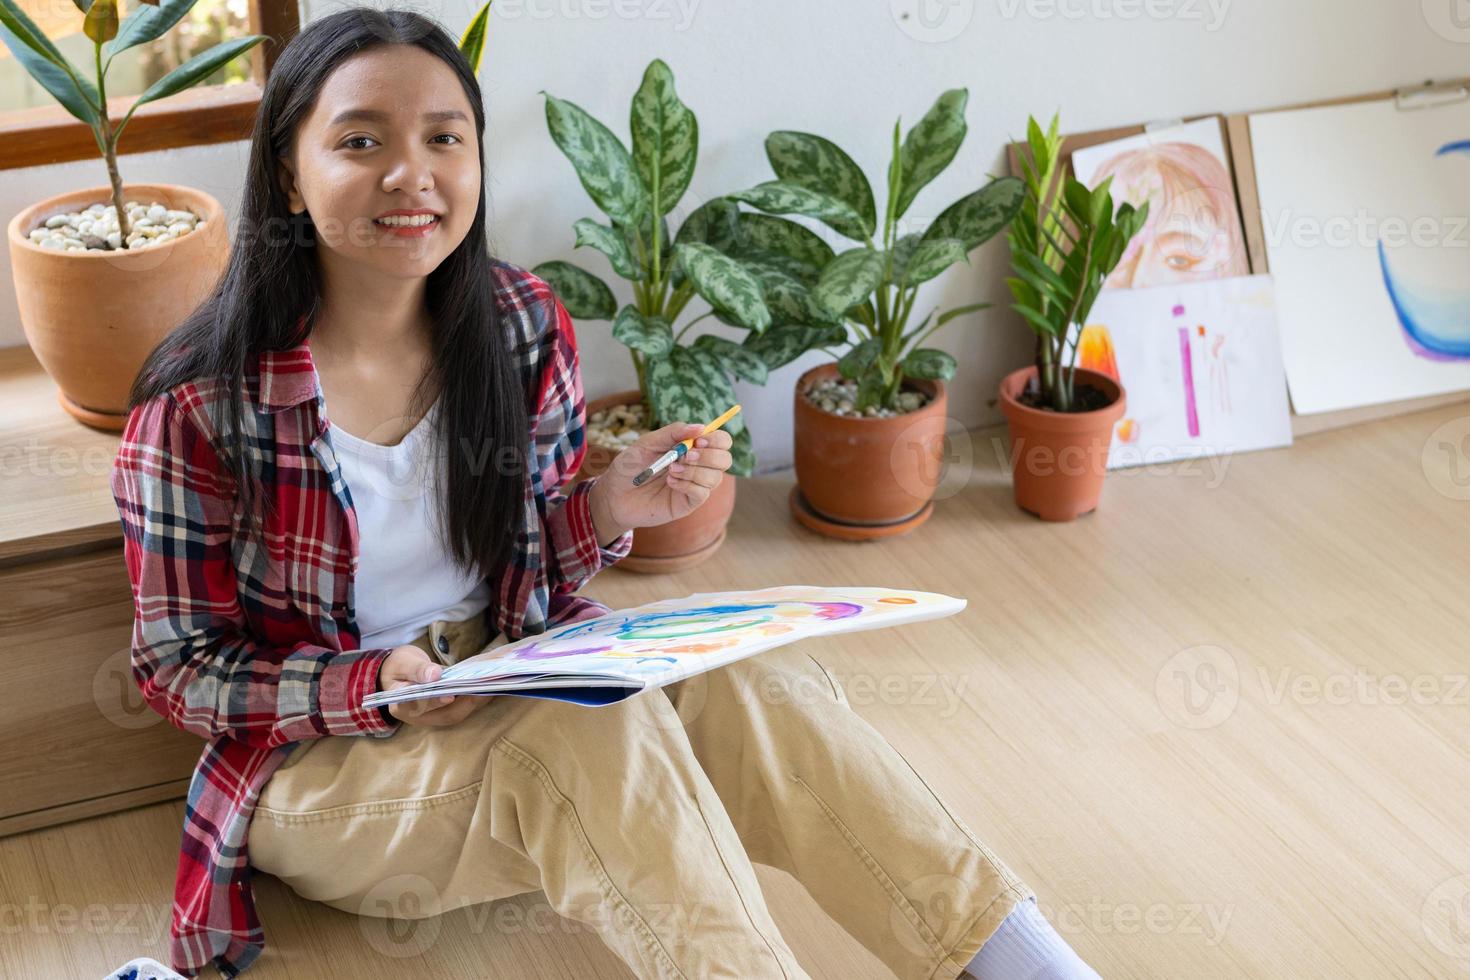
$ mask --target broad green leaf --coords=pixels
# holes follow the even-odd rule
[[[709,245],[721,251],[728,251],[737,243],[740,213],[738,206],[732,201],[722,197],[709,200],[689,214],[675,236],[676,244],[701,243]]]
[[[824,326],[795,323],[777,324],[761,334],[752,334],[740,345],[756,354],[770,370],[774,370],[792,361],[808,351],[822,348],[831,344],[844,342],[846,338],[845,330],[840,326]]]
[[[674,239],[675,245],[698,243],[707,244],[722,252],[728,252],[737,244],[739,208],[735,202],[722,197],[712,199],[699,206],[685,219]],[[683,270],[676,261],[672,267],[670,282],[676,289],[684,280]]]
[[[575,104],[547,94],[543,90],[546,100],[546,118],[551,136],[575,169],[584,188],[597,206],[617,222],[638,227],[641,218],[651,210],[647,193],[628,151],[610,130]]]
[[[834,316],[839,316],[868,297],[881,282],[884,269],[884,252],[859,246],[839,254],[824,269],[811,294],[819,306]]]
[[[727,252],[752,270],[759,268],[768,268],[778,271],[810,288],[816,281],[820,273],[820,269],[806,264],[783,253],[765,249],[738,247]]]
[[[774,322],[791,322],[813,324],[828,324],[837,322],[839,318],[829,313],[816,302],[807,286],[798,279],[771,265],[763,264],[752,264],[747,266],[760,283],[765,302]]]
[[[591,246],[606,255],[616,272],[628,280],[641,280],[644,276],[643,271],[631,253],[624,235],[619,231],[600,224],[590,218],[583,218],[574,223],[576,234],[576,247]]]
[[[162,0],[157,6],[137,5],[123,22],[107,53],[107,65],[119,53],[137,45],[150,42],[160,37],[177,23],[194,7],[197,0]]]
[[[962,241],[967,252],[987,241],[1014,219],[1021,210],[1025,197],[1025,185],[1019,178],[1008,177],[997,180],[955,202],[939,214],[924,233],[924,239],[953,238]]]
[[[901,154],[901,182],[895,217],[901,217],[920,190],[948,166],[956,154],[966,134],[967,128],[964,118],[968,95],[966,89],[953,89],[943,93],[920,121],[906,135]]]
[[[676,97],[673,74],[662,60],[654,59],[645,71],[641,85],[633,98],[630,122],[633,155],[640,175],[660,214],[667,214],[678,203],[689,186],[695,166],[698,146],[698,126],[694,113]]]
[[[893,250],[891,274],[891,281],[899,284],[903,281],[910,258],[923,240],[923,235],[915,233],[902,236],[894,243]]]
[[[768,367],[764,360],[748,347],[713,334],[703,334],[692,343],[692,347],[709,349],[740,379],[757,384],[765,384],[768,377]]]
[[[721,361],[720,357],[708,347],[691,346],[678,349],[675,355],[675,364],[682,374],[687,370],[690,376],[703,386],[706,396],[714,407],[712,413],[698,421],[706,422],[729,410],[737,401],[729,370]],[[738,413],[725,423],[724,428],[733,435],[745,428],[744,414]]]
[[[747,203],[763,211],[775,214],[801,214],[821,221],[848,238],[861,241],[869,237],[860,215],[850,205],[835,197],[788,181],[772,180],[726,196],[731,199]]]
[[[845,151],[827,139],[813,134],[791,131],[778,131],[770,133],[765,142],[767,156],[778,178],[839,199],[851,207],[860,217],[865,234],[861,237],[871,237],[876,225],[876,212],[872,190],[862,170]]]
[[[70,63],[40,29],[13,0],[0,0],[0,38],[32,77],[75,117],[93,126],[99,122],[99,97],[95,86]]]
[[[741,325],[761,332],[771,324],[770,314],[765,304],[760,284],[753,275],[735,260],[707,244],[693,242],[675,246],[675,259],[698,293],[715,307],[736,318]]]
[[[570,315],[577,319],[611,320],[617,311],[616,301],[610,288],[597,276],[569,262],[555,260],[539,264],[532,269],[532,273],[545,280],[559,298]]]
[[[742,212],[738,216],[738,242],[740,251],[755,250],[779,252],[811,268],[813,277],[834,257],[834,251],[819,235],[802,225],[790,220],[762,213]]]
[[[645,317],[630,303],[619,310],[614,321],[612,332],[614,338],[625,345],[652,357],[663,357],[674,347],[674,338],[669,322],[661,316]]]
[[[749,477],[754,473],[756,458],[753,452],[750,430],[746,428],[732,435],[732,445],[730,450],[732,457],[732,463],[726,473],[739,477]]]
[[[114,131],[114,142],[134,112],[140,105],[163,98],[193,86],[222,66],[268,38],[264,35],[253,35],[222,42],[189,59],[151,85],[137,99]]]
[[[858,389],[856,407],[861,410],[869,406],[881,406],[886,385],[885,378],[881,371],[871,370],[864,372],[858,379]]]
[[[842,377],[849,379],[857,378],[869,370],[876,362],[881,351],[881,342],[879,338],[869,338],[853,346],[838,362],[838,370]]]
[[[487,0],[480,8],[462,35],[458,47],[465,56],[474,74],[478,75],[480,68],[488,24],[488,15],[492,0]]]
[[[967,261],[965,245],[957,239],[940,238],[923,241],[916,247],[905,268],[902,286],[914,286],[932,279],[956,262]]]
[[[679,422],[707,422],[729,407],[716,408],[706,391],[698,367],[692,365],[686,355],[686,349],[675,345],[665,357],[650,358],[645,361],[644,373],[651,404],[655,415],[654,426],[659,427]]]
[[[906,376],[927,379],[952,380],[957,370],[957,362],[953,356],[943,350],[933,349],[919,349],[909,353],[903,362],[903,369]]]

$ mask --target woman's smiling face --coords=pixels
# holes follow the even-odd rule
[[[365,271],[406,278],[427,276],[459,245],[473,223],[481,196],[481,175],[473,112],[456,73],[439,58],[413,44],[388,44],[350,56],[328,76],[310,112],[297,128],[290,158],[282,161],[281,178],[293,212],[308,211],[315,227],[320,261],[343,271]],[[435,216],[426,228],[391,227],[381,219],[392,211],[428,211]]]

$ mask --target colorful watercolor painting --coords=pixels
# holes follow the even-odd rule
[[[438,681],[364,699],[375,705],[452,693],[517,693],[594,703],[604,703],[727,664],[769,649],[809,637],[888,627],[951,615],[965,609],[966,599],[930,592],[872,587],[787,586],[740,592],[700,593],[620,610],[498,646],[446,668]]]
[[[1305,415],[1470,389],[1470,120],[1470,101],[1402,111],[1390,99],[1250,116],[1252,144],[1268,260],[1276,282],[1286,369],[1294,408]]]
[[[1133,290],[1102,290],[1078,342],[1078,365],[1117,378],[1127,391],[1128,413],[1116,426],[1107,466],[1113,468],[1290,445],[1290,417],[1270,277],[1256,276]]]
[[[1248,275],[1250,271],[1237,198],[1227,158],[1220,117],[1211,117],[1077,150],[1072,155],[1073,174],[1090,189],[1111,176],[1114,203],[1150,204],[1147,222],[1130,243],[1119,264],[1104,284],[1108,288],[1137,288]]]

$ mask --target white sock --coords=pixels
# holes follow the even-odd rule
[[[978,980],[1100,980],[1098,974],[1082,960],[1038,910],[1035,901],[1028,899],[1012,910],[966,968],[967,972]]]

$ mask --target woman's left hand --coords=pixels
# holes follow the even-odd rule
[[[648,433],[621,451],[597,481],[594,491],[594,508],[601,506],[605,520],[622,529],[661,525],[685,516],[703,504],[723,478],[733,461],[730,451],[733,441],[729,433],[721,428],[702,436],[704,425],[697,423],[675,423]],[[680,442],[693,436],[699,436],[685,456],[640,486],[633,486],[633,478]]]

